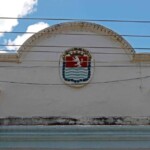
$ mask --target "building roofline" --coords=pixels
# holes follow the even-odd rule
[[[97,34],[102,34],[110,36],[110,38],[120,43],[121,46],[127,54],[131,54],[129,56],[133,62],[146,62],[150,61],[150,54],[145,54],[141,53],[140,55],[136,53],[132,46],[120,35],[113,31],[101,25],[95,23],[85,22],[64,22],[66,23],[62,23],[51,26],[44,29],[36,33],[26,40],[19,49],[17,53],[18,54],[12,54],[8,53],[2,54],[4,53],[0,53],[0,61],[9,62],[18,62],[18,60],[22,57],[24,53],[29,52],[32,46],[37,43],[40,39],[50,36],[55,36],[53,35],[64,33],[62,32],[76,31],[91,32]]]

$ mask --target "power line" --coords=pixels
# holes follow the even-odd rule
[[[59,85],[65,85],[67,84],[55,83],[38,83],[24,82],[10,81],[0,81],[0,83],[5,83],[14,84],[29,85],[40,85],[44,86]],[[88,83],[89,84],[99,84],[114,83],[121,82],[130,81],[142,79],[145,79],[150,78],[150,76],[145,76],[143,77],[139,77],[126,79],[118,80],[107,81],[101,82],[92,82]],[[87,83],[81,83],[83,84],[87,84]],[[75,85],[77,84],[73,84],[71,85]]]
[[[0,17],[0,19],[10,20],[14,19],[25,20],[43,20],[58,21],[79,21],[83,22],[81,21],[85,22],[83,21],[99,22],[114,22],[115,24],[115,22],[119,23],[117,22],[124,23],[150,23],[150,20],[120,20],[114,19],[116,20],[112,19],[87,19],[71,18],[51,18],[41,17],[43,18],[36,17],[32,18],[34,17],[31,18],[27,17],[20,18],[22,17]]]
[[[28,47],[39,47],[46,48],[50,47],[57,48],[66,48],[77,47],[81,47],[85,48],[89,49],[87,48],[102,49],[122,49],[124,48],[119,47],[114,47],[100,46],[81,46],[69,45],[71,46],[63,45],[31,45],[23,44],[25,45],[15,44],[0,44],[0,47],[9,46],[16,47],[14,46],[18,47],[16,46],[21,47],[19,46]],[[125,48],[123,49],[133,50],[133,49],[138,50],[150,50],[150,47],[127,47]],[[10,50],[0,50],[1,51],[6,51],[10,52]],[[43,51],[33,51],[36,52],[45,52]],[[59,53],[58,51],[54,51],[54,52]],[[44,51],[47,52],[49,51]],[[98,51],[97,53],[99,53]]]
[[[139,64],[135,64],[137,65],[96,65],[90,67],[93,68],[95,67],[98,68],[132,68],[137,67],[135,68],[139,67]],[[18,68],[22,69],[27,68],[62,68],[62,66],[58,66],[60,65],[57,66],[55,65],[51,66],[53,65],[49,66],[43,66],[45,65],[41,66],[7,66],[3,65],[5,66],[0,66],[0,68]],[[150,65],[144,65],[140,67],[146,67],[144,68],[148,67],[149,69]]]
[[[71,46],[65,45],[31,45],[23,44],[25,45],[15,44],[0,44],[1,47],[8,46],[13,46],[11,47],[15,46],[19,46],[30,47],[43,47],[41,48],[46,47],[50,47],[59,48],[63,48],[78,47],[90,48],[94,48],[97,49],[95,48],[104,49],[122,49],[124,48],[118,47],[114,47],[100,46],[81,46],[69,45]],[[124,49],[129,49],[130,51],[132,49],[143,50],[141,49],[146,50],[150,50],[149,46],[148,48],[143,47],[145,48],[140,47],[128,48],[130,47],[127,48],[127,47]],[[7,51],[9,51],[8,49]]]
[[[118,47],[114,47],[100,46],[81,46],[69,45],[71,46],[63,45],[29,45],[23,44],[25,45],[15,44],[0,44],[1,48],[3,46],[17,46],[32,47],[43,47],[41,48],[46,47],[61,48],[65,48],[78,47],[89,48],[93,48],[98,49],[96,48],[101,49],[122,49],[124,48]],[[150,50],[150,47],[131,47],[133,48],[127,47],[129,48],[126,47],[125,49],[129,49],[129,50],[133,49],[142,50]],[[4,50],[7,51],[11,51],[9,50]],[[34,51],[37,52],[41,52],[39,51]],[[0,51],[5,51],[3,50],[2,50]]]
[[[59,60],[45,60],[31,59],[21,59],[21,61],[26,62],[44,62],[42,63],[49,62],[63,62]],[[96,63],[112,63],[110,64],[115,63],[129,63],[129,61],[109,61],[111,62],[107,61],[93,61]]]
[[[102,35],[98,34],[91,34],[85,33],[87,34],[77,33],[57,33],[53,32],[53,34],[66,35],[81,35],[86,36],[84,35],[88,36],[86,35],[91,36],[115,36],[113,35],[108,35],[100,34]],[[120,36],[129,37],[145,38],[150,38],[150,35],[141,35],[135,34],[137,35],[133,34],[135,35],[131,34],[119,34]],[[38,32],[24,32],[20,31],[16,32],[18,31],[14,32],[15,31],[11,32],[0,31],[0,33],[13,34],[34,34]]]
[[[116,53],[108,52],[98,52],[94,51],[96,52],[89,52],[92,54],[102,54],[106,55],[104,54],[108,55],[106,54],[111,55],[117,55],[115,54],[122,55],[133,55],[133,52],[132,54],[124,53],[120,53],[114,52]],[[42,53],[46,52],[44,53],[62,53],[64,52],[56,51],[48,51],[42,50],[44,51],[29,51],[32,53],[33,52],[34,53],[38,52]],[[148,53],[143,53],[146,54],[150,54]],[[134,52],[134,54],[135,54],[135,53]]]
[[[107,54],[105,55],[109,54],[107,55],[114,55],[112,54],[117,55],[115,54],[122,55],[134,55],[132,54],[122,53],[118,53],[104,52],[89,52],[92,54],[105,54],[103,55]],[[38,52],[41,53],[64,53],[60,51],[52,51],[51,50],[49,51],[42,50],[42,51],[37,50],[39,51],[30,51],[30,53],[34,53]],[[1,50],[3,51],[7,51],[11,52],[15,50]],[[22,51],[25,52],[27,51]],[[149,54],[149,53],[148,52],[148,54]]]

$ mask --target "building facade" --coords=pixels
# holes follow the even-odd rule
[[[149,139],[150,141],[150,127],[149,109],[150,103],[149,99],[150,93],[150,71],[149,69],[150,55],[142,53],[137,54],[130,44],[122,37],[115,32],[103,26],[94,23],[82,22],[69,22],[55,25],[47,28],[33,35],[19,48],[18,53],[0,53],[0,137],[0,149],[7,149],[11,148],[28,149],[81,149],[86,148],[91,149],[98,148],[105,149],[139,149],[150,148]]]

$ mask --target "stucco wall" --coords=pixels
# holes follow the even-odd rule
[[[75,88],[64,85],[60,85],[65,83],[60,79],[59,64],[60,55],[70,47],[32,47],[28,52],[24,52],[21,58],[21,63],[0,63],[0,66],[10,66],[8,67],[0,67],[0,81],[9,81],[25,83],[54,84],[61,84],[59,85],[47,85],[21,84],[1,82],[0,85],[0,117],[17,116],[25,117],[36,116],[149,116],[150,96],[150,82],[149,78],[138,79],[143,76],[144,77],[150,75],[150,71],[148,67],[138,67],[141,65],[133,63],[129,55],[125,53],[124,49],[115,49],[87,48],[91,53],[95,60],[95,69],[93,77],[89,84],[81,88]],[[114,40],[107,36],[77,35],[56,35],[54,36],[48,37],[38,40],[37,45],[51,45],[77,47],[122,47],[118,41]],[[96,54],[91,52],[95,52],[118,53],[116,54]],[[42,52],[33,52],[36,51],[58,51],[62,53]],[[125,81],[127,79],[133,79],[137,77],[137,79]],[[119,66],[125,65],[123,67],[113,67],[118,65]],[[72,33],[84,33],[82,32],[69,32]],[[131,67],[132,64],[135,67]],[[50,62],[55,61],[57,62]]]

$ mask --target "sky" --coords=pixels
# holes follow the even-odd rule
[[[0,0],[0,17],[9,17],[22,18],[26,17],[33,18],[60,18],[69,19],[67,18],[76,19],[85,19],[108,20],[133,20],[150,21],[150,0]],[[59,23],[64,22],[59,20],[56,21],[52,20],[46,21],[48,20],[32,20],[10,19],[0,19],[0,45],[20,45],[27,39],[32,35],[30,34],[23,34],[5,33],[8,32],[37,32],[49,26]],[[121,35],[127,34],[132,35],[150,35],[150,23],[136,23],[114,22],[100,22],[95,22],[95,23],[103,25],[116,32]],[[133,37],[123,37],[135,48],[139,47],[144,48],[150,48],[150,37],[145,38]],[[2,51],[6,50],[10,52],[15,51],[19,48],[16,46],[0,46],[0,50]],[[139,52],[143,52],[142,50]]]

